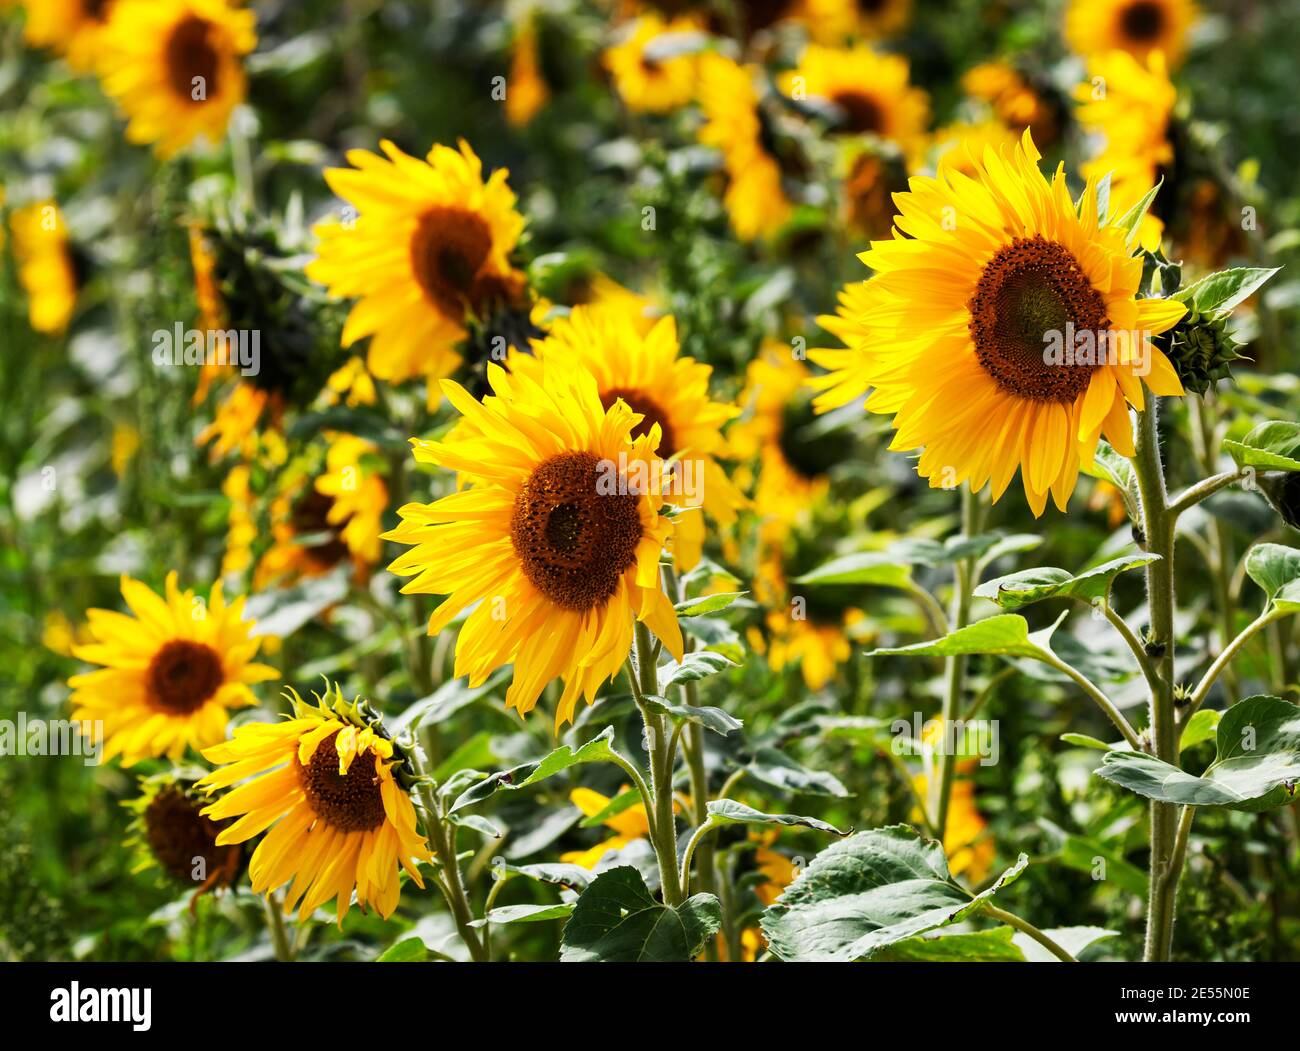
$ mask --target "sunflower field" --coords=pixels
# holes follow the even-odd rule
[[[382,962],[1273,962],[1300,956],[1300,113],[1295,106],[1300,4],[1273,0],[0,0],[0,959],[49,963]]]

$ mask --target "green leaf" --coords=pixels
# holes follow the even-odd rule
[[[971,932],[928,934],[906,939],[878,950],[872,957],[872,962],[1025,962],[1025,955],[1013,941],[1014,929],[1007,925],[986,930]]]
[[[935,640],[900,647],[880,648],[869,652],[867,656],[896,655],[927,656],[950,656],[980,654],[991,654],[1042,659],[1052,654],[1048,642],[1055,626],[1030,634],[1025,618],[1014,614],[1004,614],[981,620]]]
[[[492,691],[506,681],[511,674],[509,669],[502,669],[478,686],[470,688],[464,678],[453,679],[444,683],[430,695],[414,702],[401,712],[385,722],[393,736],[424,723],[438,724]]]
[[[743,723],[736,719],[720,708],[673,703],[662,697],[650,695],[642,698],[648,709],[668,715],[676,721],[684,721],[698,724],[724,737],[742,728]]]
[[[502,925],[537,922],[566,918],[574,911],[574,905],[571,901],[548,904],[520,904],[494,908],[483,917],[470,921],[470,927],[482,927],[488,924]]]
[[[453,774],[461,770],[490,768],[500,761],[491,744],[493,736],[489,731],[480,731],[461,744],[445,759],[437,766],[432,775],[435,781],[441,783]]]
[[[737,592],[712,594],[685,600],[676,604],[674,608],[678,617],[694,617],[723,610],[732,605],[735,601],[748,593],[746,590]]]
[[[794,961],[850,961],[868,958],[885,947],[959,921],[975,912],[997,892],[1018,877],[1028,863],[1024,854],[985,891],[973,897],[951,877],[942,846],[907,826],[899,825],[858,833],[823,850],[784,892],[781,898],[763,912],[762,929],[775,956]]]
[[[1208,709],[1201,709],[1194,713],[1182,732],[1179,748],[1181,752],[1205,741],[1215,739],[1216,731],[1222,716],[1220,711]]]
[[[1098,941],[1117,936],[1117,932],[1099,927],[1078,926],[1072,927],[1047,929],[1042,932],[1053,940],[1072,956],[1077,959],[1084,950]],[[1019,948],[1028,962],[1040,963],[1049,962],[1054,963],[1061,962],[1054,954],[1026,934],[1017,932],[1013,939],[1014,944]]]
[[[1074,732],[1069,732],[1060,735],[1060,740],[1073,745],[1097,750],[1105,752],[1112,750],[1112,745],[1092,736]]]
[[[376,962],[422,962],[428,959],[429,953],[422,939],[418,937],[409,937],[401,940],[388,947],[381,955],[376,958]]]
[[[1163,183],[1163,178],[1126,212],[1115,220],[1114,224],[1124,230],[1126,234],[1126,240],[1131,243],[1137,230],[1150,207]]]
[[[858,552],[837,558],[795,579],[794,584],[840,584],[873,585],[907,589],[911,586],[912,578],[911,565],[898,559],[897,555],[885,552]]]
[[[344,571],[337,571],[326,575],[307,579],[291,587],[260,592],[250,595],[245,605],[245,616],[257,621],[249,635],[288,637],[330,607],[342,602],[347,596],[349,588],[348,574]]]
[[[989,580],[975,589],[974,595],[994,601],[1003,609],[1014,610],[1045,599],[1056,597],[1074,599],[1088,603],[1108,597],[1114,580],[1120,573],[1146,565],[1159,559],[1160,555],[1143,554],[1117,558],[1076,575],[1071,574],[1065,570],[1052,567],[1026,570]]]
[[[834,775],[823,771],[815,771],[803,766],[773,747],[766,746],[758,749],[751,760],[745,765],[748,775],[768,787],[781,792],[795,792],[842,797],[847,797],[850,793]]]
[[[579,823],[579,827],[586,828],[597,827],[609,819],[623,812],[637,804],[643,802],[639,789],[633,787],[627,789],[609,801],[605,807],[595,814],[583,818]]]
[[[1092,875],[1098,874],[1097,864],[1098,858],[1103,862],[1104,881],[1113,883],[1127,893],[1141,898],[1147,891],[1147,876],[1142,870],[1125,860],[1121,846],[1113,846],[1085,836],[1066,833],[1060,847],[1059,860],[1065,867]]]
[[[1208,275],[1191,285],[1178,291],[1173,298],[1189,304],[1195,312],[1221,317],[1226,315],[1252,295],[1278,272],[1280,268],[1233,268]]]
[[[1249,467],[1292,472],[1300,472],[1300,461],[1293,454],[1300,451],[1300,424],[1281,421],[1270,421],[1255,426],[1241,441],[1223,440],[1222,446],[1240,467]]]
[[[461,794],[450,809],[451,813],[484,800],[499,790],[517,791],[579,764],[612,760],[611,744],[614,732],[611,726],[576,750],[567,745],[561,746],[539,761],[522,764],[508,770],[490,775]]]
[[[1224,712],[1216,731],[1216,758],[1200,777],[1150,756],[1122,750],[1108,753],[1095,773],[1142,796],[1162,802],[1226,808],[1253,812],[1271,809],[1294,801],[1300,774],[1300,708],[1283,699],[1267,696],[1254,696],[1237,703]]]
[[[786,826],[803,826],[840,836],[846,836],[852,832],[851,827],[847,832],[820,820],[808,817],[785,814],[775,814],[763,813],[737,801],[725,798],[707,802],[707,809],[710,819],[714,825],[733,824],[774,824]]]
[[[726,654],[710,650],[686,653],[681,663],[672,660],[658,669],[659,679],[659,694],[664,695],[670,687],[696,681],[717,673],[738,663]]]
[[[588,886],[594,877],[592,871],[578,865],[557,862],[516,865],[494,861],[493,869],[500,865],[505,872],[521,875],[544,883],[561,885],[581,890]]]
[[[696,894],[674,909],[655,901],[635,867],[619,866],[600,874],[580,896],[562,935],[561,961],[569,962],[686,962],[692,960],[721,925],[721,909],[717,898],[710,894]]]
[[[1253,546],[1247,554],[1245,561],[1246,572],[1265,592],[1269,603],[1277,610],[1289,613],[1300,610],[1300,550],[1273,543],[1261,543]]]

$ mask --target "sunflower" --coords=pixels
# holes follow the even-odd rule
[[[402,782],[412,772],[405,754],[387,735],[365,701],[348,704],[335,685],[312,706],[289,689],[294,715],[281,723],[248,723],[237,728],[231,740],[203,750],[205,759],[220,766],[196,784],[208,793],[244,782],[202,810],[212,820],[239,817],[216,838],[217,845],[242,843],[269,829],[251,856],[249,871],[254,893],[267,894],[292,881],[283,900],[286,914],[297,908],[300,921],[334,898],[340,928],[355,893],[359,907],[373,906],[382,917],[389,918],[399,901],[399,871],[403,869],[423,889],[416,862],[432,860],[425,840],[417,830],[416,811]]]
[[[31,46],[51,49],[64,56],[72,70],[83,73],[93,71],[98,57],[104,30],[116,0],[22,0],[26,13],[25,38]]]
[[[1174,150],[1169,138],[1170,121],[1178,94],[1169,79],[1163,55],[1155,51],[1142,63],[1123,50],[1095,57],[1089,63],[1089,82],[1076,86],[1077,118],[1084,129],[1103,138],[1105,148],[1081,169],[1086,178],[1100,178],[1110,174],[1110,202],[1117,214],[1124,214],[1154,186],[1161,173],[1174,165]],[[1159,245],[1164,223],[1149,212],[1143,219],[1138,241],[1153,252]]]
[[[525,23],[518,30],[511,49],[511,63],[506,92],[505,105],[506,120],[513,126],[522,127],[530,123],[549,98],[550,92],[541,70],[538,35],[535,16],[530,14]]]
[[[853,38],[874,39],[890,36],[906,26],[911,16],[912,0],[803,0],[810,30],[818,43],[839,44]]]
[[[957,776],[951,785],[946,826],[943,838],[950,871],[954,875],[964,875],[970,883],[977,886],[982,884],[989,874],[996,856],[996,847],[989,835],[989,826],[975,803],[975,784],[968,776]],[[918,798],[925,799],[928,789],[928,779],[923,773],[912,778]],[[956,766],[960,774],[969,774],[974,761],[962,761]]]
[[[844,220],[849,229],[860,236],[872,239],[886,236],[892,227],[893,207],[893,194],[906,190],[907,182],[906,166],[902,158],[870,147],[864,149],[855,143],[856,147],[845,155],[842,192]]]
[[[646,839],[649,834],[649,818],[644,803],[637,803],[613,815],[602,819],[602,823],[615,834],[586,850],[567,852],[561,855],[561,861],[593,871],[608,852],[620,850],[636,840]],[[588,818],[601,814],[610,805],[611,799],[589,788],[580,787],[573,790],[570,795],[571,802]]]
[[[844,601],[842,588],[829,589],[800,585],[796,595],[788,580],[787,549],[793,538],[781,522],[771,522],[762,529],[759,542],[758,565],[753,581],[754,597],[768,611],[765,618],[766,637],[757,632],[750,632],[750,643],[766,657],[770,668],[778,673],[788,665],[797,665],[808,690],[820,690],[832,680],[838,668],[850,659],[852,652],[851,639],[860,641],[858,628],[865,624],[865,613]]]
[[[908,61],[900,56],[879,53],[867,45],[839,48],[811,44],[804,50],[798,67],[782,75],[779,82],[783,91],[795,98],[818,99],[833,105],[840,115],[834,129],[840,134],[871,135],[896,143],[906,157],[917,158],[924,146],[926,126],[929,118],[929,103],[925,92],[910,85]]]
[[[613,79],[616,90],[626,106],[634,112],[666,113],[687,104],[695,96],[699,64],[697,54],[687,54],[658,58],[653,47],[660,37],[701,32],[701,25],[697,20],[687,17],[676,18],[666,22],[653,13],[647,13],[633,22],[626,38],[605,52],[603,62]]]
[[[748,367],[741,404],[749,409],[749,416],[735,424],[728,437],[736,458],[759,460],[754,502],[762,518],[793,520],[823,498],[829,489],[829,469],[846,459],[850,450],[843,431],[829,428],[815,418],[808,388],[812,375],[803,361],[796,357],[791,347],[770,341]]]
[[[18,266],[18,278],[28,297],[29,323],[34,331],[56,336],[65,330],[75,309],[79,286],[77,262],[67,234],[66,222],[57,204],[49,200],[36,202],[15,210],[10,217],[14,253]]]
[[[598,686],[618,673],[630,651],[635,614],[680,661],[683,642],[671,601],[661,588],[658,560],[673,531],[670,521],[660,515],[663,464],[654,451],[661,440],[659,424],[633,441],[631,433],[641,418],[622,400],[605,409],[594,378],[583,370],[545,365],[541,384],[490,365],[487,378],[494,395],[479,403],[457,384],[444,380],[442,390],[472,426],[442,443],[413,440],[416,460],[456,470],[461,489],[429,505],[409,504],[400,509],[401,524],[383,538],[414,546],[389,566],[395,574],[414,577],[402,591],[447,596],[430,617],[429,634],[443,630],[460,611],[477,602],[456,638],[455,674],[480,685],[496,667],[513,662],[516,670],[505,703],[522,714],[532,709],[546,683],[559,676],[565,683],[556,714],[556,727],[572,719],[579,695],[593,703]]]
[[[201,136],[215,144],[222,139],[233,109],[244,101],[247,87],[241,58],[255,48],[255,14],[225,0],[116,0],[100,42],[102,53],[98,69],[105,93],[114,99],[129,120],[126,136],[131,143],[153,143],[158,156],[168,158]]]
[[[1070,47],[1077,53],[1086,57],[1115,50],[1123,50],[1142,60],[1157,51],[1164,52],[1171,64],[1178,64],[1186,48],[1188,31],[1198,15],[1194,0],[1071,0],[1065,16],[1065,36]]]
[[[866,395],[870,385],[853,366],[858,356],[857,347],[867,338],[868,329],[863,320],[870,309],[871,299],[866,281],[846,285],[839,293],[836,314],[822,315],[816,319],[819,326],[837,337],[845,346],[841,348],[809,349],[808,358],[828,371],[823,374],[808,375],[806,382],[811,388],[822,391],[813,400],[814,411],[823,412],[846,405]]]
[[[388,160],[359,149],[346,154],[352,169],[328,169],[324,177],[335,193],[356,208],[357,218],[318,225],[319,255],[305,271],[337,296],[357,299],[342,332],[344,347],[371,336],[367,365],[375,377],[396,383],[423,374],[433,381],[450,375],[461,361],[455,347],[467,335],[466,323],[484,318],[503,305],[516,305],[524,299],[525,278],[508,263],[525,224],[507,182],[508,172],[499,168],[484,182],[481,161],[465,141],[457,150],[435,144],[425,161],[410,157],[385,139],[380,145]]]
[[[643,418],[632,433],[638,437],[657,424],[660,430],[659,457],[678,461],[672,470],[682,483],[665,497],[682,508],[703,508],[720,526],[730,525],[745,502],[716,458],[727,450],[721,428],[739,412],[732,406],[709,399],[711,367],[680,355],[674,318],[661,317],[648,332],[641,332],[637,313],[617,306],[575,306],[569,315],[554,322],[546,338],[534,343],[535,355],[513,354],[507,364],[512,374],[523,374],[540,383],[548,365],[556,370],[585,369],[595,378],[601,402],[608,410],[619,398]],[[681,514],[676,520],[673,541],[674,559],[679,569],[687,572],[700,562],[704,537],[703,516],[696,510]]]
[[[782,166],[770,147],[771,136],[759,107],[760,96],[754,85],[755,71],[713,51],[700,57],[700,102],[706,120],[699,133],[700,141],[721,150],[727,181],[724,202],[736,235],[744,241],[770,237],[783,227],[793,212],[782,186]]]
[[[1046,146],[1054,143],[1060,135],[1061,107],[1049,86],[1038,84],[1005,61],[993,61],[975,66],[963,74],[962,87],[969,95],[989,106],[997,120],[1011,129],[1029,128],[1036,142]]]
[[[251,468],[246,464],[238,464],[230,469],[222,486],[222,492],[229,504],[227,519],[227,540],[221,568],[222,577],[244,573],[252,564],[252,549],[258,535],[258,530],[254,515],[255,505],[251,482]]]
[[[1013,150],[986,150],[974,180],[952,170],[912,179],[910,192],[899,195],[895,239],[875,242],[860,258],[878,274],[866,285],[865,337],[858,343],[856,358],[836,380],[874,387],[865,404],[870,411],[894,415],[892,450],[922,449],[917,470],[934,487],[952,487],[967,481],[976,492],[989,482],[998,499],[1019,468],[1030,507],[1041,515],[1049,495],[1064,510],[1082,462],[1090,462],[1102,433],[1123,456],[1134,454],[1128,406],[1144,409],[1143,381],[1158,396],[1184,393],[1170,362],[1148,339],[1173,327],[1186,311],[1181,302],[1137,297],[1143,267],[1124,228],[1098,218],[1097,181],[1091,180],[1077,205],[1069,197],[1063,165],[1049,182],[1038,167],[1039,154],[1028,131]]]
[[[238,845],[217,845],[217,837],[230,822],[213,820],[201,813],[205,800],[193,789],[197,773],[186,775],[168,772],[141,779],[140,795],[125,805],[133,815],[129,843],[140,857],[133,871],[156,868],[173,880],[197,886],[190,907],[206,891],[232,886],[243,865],[243,851]]]
[[[381,519],[388,502],[387,486],[373,463],[376,446],[366,439],[343,433],[330,433],[323,471],[313,478],[306,462],[296,462],[281,480],[281,490],[272,501],[270,509],[272,543],[259,562],[254,578],[257,588],[288,584],[301,578],[319,576],[350,559],[360,580],[380,556]]]
[[[71,677],[73,720],[102,725],[103,760],[119,755],[127,767],[145,758],[166,755],[175,761],[189,745],[197,750],[224,738],[229,710],[257,703],[249,684],[278,677],[274,669],[253,661],[262,640],[249,636],[255,622],[242,620],[244,598],[227,604],[217,581],[206,604],[191,590],[179,591],[175,571],[166,578],[165,598],[123,574],[120,592],[135,617],[102,609],[88,610],[89,629],[96,641],[73,649],[78,659],[105,667]]]

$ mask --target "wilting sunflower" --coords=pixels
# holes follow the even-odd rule
[[[829,469],[847,458],[851,447],[843,429],[831,428],[815,417],[808,388],[812,373],[791,347],[770,341],[747,369],[746,384],[740,404],[750,413],[729,430],[729,440],[733,453],[741,459],[758,459],[759,466],[753,501],[761,517],[787,521],[802,515],[829,491]]]
[[[262,639],[249,636],[255,622],[242,620],[244,597],[227,604],[219,581],[213,586],[209,603],[204,604],[192,590],[179,591],[175,571],[166,578],[165,598],[124,574],[120,591],[134,616],[96,608],[86,612],[95,643],[74,647],[76,658],[106,667],[71,677],[73,720],[102,724],[103,760],[119,755],[127,767],[145,758],[165,755],[177,760],[188,746],[199,749],[224,738],[229,710],[257,703],[249,684],[278,677],[274,669],[253,661]]]
[[[387,735],[366,702],[347,703],[335,685],[311,705],[289,689],[294,715],[281,723],[248,723],[237,728],[231,740],[203,750],[205,759],[220,766],[196,784],[208,793],[244,782],[202,810],[212,820],[239,818],[217,836],[217,845],[242,843],[267,830],[248,866],[254,893],[267,894],[292,881],[283,901],[286,914],[297,907],[300,921],[334,898],[339,926],[350,909],[354,889],[359,908],[373,907],[384,919],[391,915],[399,901],[399,872],[402,868],[423,889],[416,862],[432,860],[425,839],[417,830],[416,812],[402,780],[412,772],[405,754]]]
[[[634,112],[666,113],[687,104],[695,96],[699,62],[696,53],[658,58],[654,49],[656,41],[669,35],[699,33],[702,27],[697,20],[687,17],[676,18],[666,22],[653,13],[647,13],[633,22],[627,37],[604,53],[603,62],[613,78],[615,88],[625,105]]]
[[[102,53],[98,68],[104,91],[116,101],[128,119],[127,140],[136,143],[153,143],[160,157],[171,156],[201,136],[216,144],[224,135],[231,113],[245,98],[246,82],[241,58],[256,47],[255,14],[225,0],[116,0],[106,27],[99,39]]]
[[[39,201],[15,210],[10,217],[14,253],[18,266],[18,279],[27,294],[29,323],[34,331],[56,336],[65,330],[75,309],[79,285],[77,261],[69,240],[63,214],[53,201]]]
[[[362,149],[346,154],[352,169],[327,169],[325,179],[333,191],[357,209],[357,218],[318,225],[319,255],[305,270],[337,296],[356,299],[341,336],[344,347],[371,336],[367,366],[376,377],[395,382],[425,374],[432,381],[448,376],[461,361],[455,346],[467,336],[467,323],[485,318],[504,305],[518,305],[525,297],[525,278],[508,262],[525,224],[507,182],[508,171],[499,168],[484,182],[481,161],[463,140],[457,150],[435,144],[425,161],[411,157],[386,140],[380,143],[387,160]]]
[[[1086,57],[1115,50],[1123,50],[1143,61],[1154,51],[1164,52],[1171,64],[1178,64],[1186,48],[1188,31],[1198,15],[1194,0],[1071,0],[1065,19],[1066,40],[1074,51]]]
[[[620,850],[634,841],[647,838],[649,834],[649,818],[644,803],[637,803],[601,821],[615,834],[586,850],[567,852],[561,855],[560,861],[593,870],[608,852]],[[589,819],[603,812],[610,805],[611,799],[589,788],[579,787],[570,793],[570,801]]]
[[[952,487],[967,481],[976,492],[990,482],[994,499],[1000,497],[1019,468],[1030,507],[1041,515],[1049,495],[1064,510],[1083,461],[1090,463],[1102,433],[1123,456],[1134,454],[1128,406],[1144,409],[1143,381],[1158,396],[1184,393],[1171,364],[1148,338],[1172,328],[1186,311],[1182,304],[1164,299],[1136,299],[1143,270],[1126,229],[1097,218],[1097,181],[1091,180],[1077,205],[1070,198],[1062,165],[1049,183],[1038,167],[1039,154],[1028,131],[1014,150],[986,151],[975,180],[948,169],[935,178],[914,177],[909,193],[899,195],[895,239],[875,242],[860,258],[878,274],[866,285],[865,335],[848,370],[836,380],[874,387],[865,404],[870,411],[894,415],[892,450],[923,449],[916,469],[934,487]]]
[[[112,12],[115,0],[22,0],[26,11],[25,38],[31,46],[51,49],[64,56],[71,68],[82,73],[93,71],[98,59],[102,33]]]
[[[1169,124],[1178,93],[1168,78],[1164,57],[1156,51],[1142,63],[1125,51],[1115,51],[1093,58],[1089,64],[1089,81],[1076,87],[1077,118],[1084,129],[1102,137],[1105,146],[1100,153],[1082,167],[1084,176],[1092,179],[1111,174],[1110,202],[1117,214],[1124,214],[1154,186],[1161,173],[1174,165],[1174,150],[1169,138]],[[1138,238],[1143,247],[1153,251],[1158,247],[1164,224],[1150,212],[1143,219]],[[1173,187],[1163,187],[1163,195],[1171,194]]]
[[[865,44],[842,49],[811,44],[805,50],[797,67],[780,78],[781,89],[793,97],[821,100],[832,104],[839,114],[834,131],[843,134],[877,136],[895,143],[907,157],[917,158],[924,146],[930,106],[925,92],[910,85],[908,61],[900,56],[880,53]]]
[[[809,28],[818,43],[837,45],[851,39],[877,39],[891,35],[906,26],[911,16],[912,0],[803,0]]]
[[[522,127],[530,123],[549,98],[550,92],[541,70],[536,16],[531,14],[519,28],[512,44],[510,72],[507,83],[505,103],[506,120],[513,126]]]
[[[732,406],[711,400],[709,390],[711,367],[680,355],[674,318],[660,317],[646,333],[641,331],[638,314],[620,306],[575,306],[569,315],[555,320],[546,338],[534,343],[535,355],[511,354],[508,367],[512,373],[526,375],[540,383],[547,367],[585,369],[595,378],[602,403],[608,410],[619,398],[643,418],[631,433],[638,437],[657,424],[661,432],[657,455],[664,460],[678,459],[667,481],[665,498],[678,507],[690,509],[676,518],[673,539],[674,559],[680,570],[689,571],[700,562],[704,538],[703,509],[718,525],[729,526],[746,502],[716,458],[727,453],[722,427],[739,412]]]
[[[389,566],[395,574],[414,577],[402,591],[447,596],[430,617],[429,634],[443,630],[459,612],[476,603],[456,638],[455,674],[480,685],[496,667],[513,662],[515,675],[506,697],[507,707],[528,713],[548,681],[560,676],[566,683],[556,712],[556,727],[572,719],[579,695],[593,703],[598,687],[618,673],[630,652],[634,616],[649,627],[680,661],[683,642],[672,604],[661,586],[658,560],[673,531],[670,521],[660,515],[663,462],[654,451],[660,440],[660,425],[634,440],[630,436],[640,419],[623,400],[604,408],[593,376],[577,368],[544,367],[543,384],[490,365],[487,380],[494,394],[480,403],[452,381],[443,381],[444,393],[471,425],[442,443],[413,440],[416,460],[456,470],[462,489],[431,504],[409,504],[398,510],[403,522],[383,538],[414,546]]]
[[[754,83],[754,71],[713,51],[700,57],[700,100],[706,121],[699,133],[700,141],[722,152],[727,182],[724,200],[734,231],[743,241],[772,236],[787,222],[793,210],[782,186],[781,160],[772,152],[765,115],[759,109],[760,97]]]
[[[201,813],[205,801],[193,787],[200,771],[182,775],[168,772],[141,779],[140,795],[126,804],[132,815],[130,843],[140,857],[133,871],[155,867],[172,879],[194,887],[193,907],[199,896],[208,891],[233,885],[242,867],[244,850],[236,845],[217,845],[217,837],[230,821],[215,821]]]

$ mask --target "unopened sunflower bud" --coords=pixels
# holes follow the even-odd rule
[[[1226,318],[1190,312],[1172,331],[1159,339],[1158,344],[1171,361],[1184,388],[1201,395],[1218,380],[1231,378],[1231,363],[1244,359],[1237,351],[1240,346],[1226,330]]]

